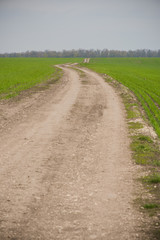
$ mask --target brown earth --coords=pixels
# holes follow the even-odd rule
[[[61,66],[65,74],[63,79],[48,89],[35,93],[30,96],[7,101],[1,101],[0,106],[0,181],[1,185],[0,192],[0,239],[25,240],[41,239],[46,240],[58,239],[69,240],[88,240],[92,239],[101,240],[124,240],[141,239],[141,215],[133,205],[137,184],[134,179],[137,168],[132,162],[126,125],[124,108],[120,98],[112,87],[106,84],[100,76],[93,72],[83,69],[85,76],[80,78],[78,72],[66,66]]]

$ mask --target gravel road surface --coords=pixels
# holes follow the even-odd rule
[[[138,224],[139,214],[133,206],[135,187],[134,175],[137,167],[132,162],[125,118],[125,112],[122,102],[115,90],[110,86],[97,74],[89,70],[83,69],[83,74],[62,64],[64,76],[60,81],[45,90],[38,91],[31,95],[20,96],[13,100],[1,101],[0,106],[0,190],[0,239],[25,240],[58,240],[113,240],[125,240],[140,239]]]

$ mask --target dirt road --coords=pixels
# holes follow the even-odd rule
[[[132,162],[130,153],[123,106],[120,99],[113,89],[98,75],[88,70],[83,70],[83,75],[70,68],[63,66],[64,78],[59,82],[47,89],[27,97],[22,97],[17,101],[1,102],[0,111],[1,126],[0,131],[1,136],[0,143],[0,239],[25,240],[41,239],[46,240],[55,240],[59,239],[68,240],[106,240],[137,239],[139,233],[137,228],[138,214],[133,206],[134,192],[134,183],[133,178],[135,171],[135,167]]]

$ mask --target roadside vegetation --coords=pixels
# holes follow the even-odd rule
[[[65,58],[0,58],[0,99],[3,99],[12,97],[17,95],[22,91],[31,88],[36,85],[47,81],[50,80],[53,82],[59,79],[61,75],[61,70],[54,67],[54,65],[58,64],[80,62],[84,59],[70,58],[71,59]]]
[[[146,115],[142,108],[142,106],[137,99],[129,89],[125,87],[117,81],[109,79],[109,81],[117,90],[120,94],[123,100],[126,110],[126,114],[128,125],[129,133],[131,140],[130,146],[132,151],[132,155],[134,160],[137,165],[141,166],[141,173],[137,173],[137,180],[142,183],[143,187],[139,193],[137,192],[135,201],[138,205],[138,207],[143,214],[150,218],[150,220],[146,220],[146,224],[145,229],[148,229],[148,234],[151,239],[160,239],[160,141],[153,128],[149,123]],[[107,79],[107,77],[104,78]]]

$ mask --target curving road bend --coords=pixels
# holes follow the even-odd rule
[[[101,77],[90,70],[82,69],[83,73],[79,75],[78,71],[63,65],[64,76],[62,80],[48,89],[27,98],[22,98],[18,103],[14,102],[2,103],[0,107],[1,116],[7,116],[6,120],[1,117],[0,159],[0,239],[25,240],[41,239],[46,240],[88,240],[92,239],[101,240],[122,240],[137,239],[139,214],[133,206],[134,192],[134,182],[133,178],[136,170],[131,160],[124,107],[119,97],[111,86],[107,85]]]

